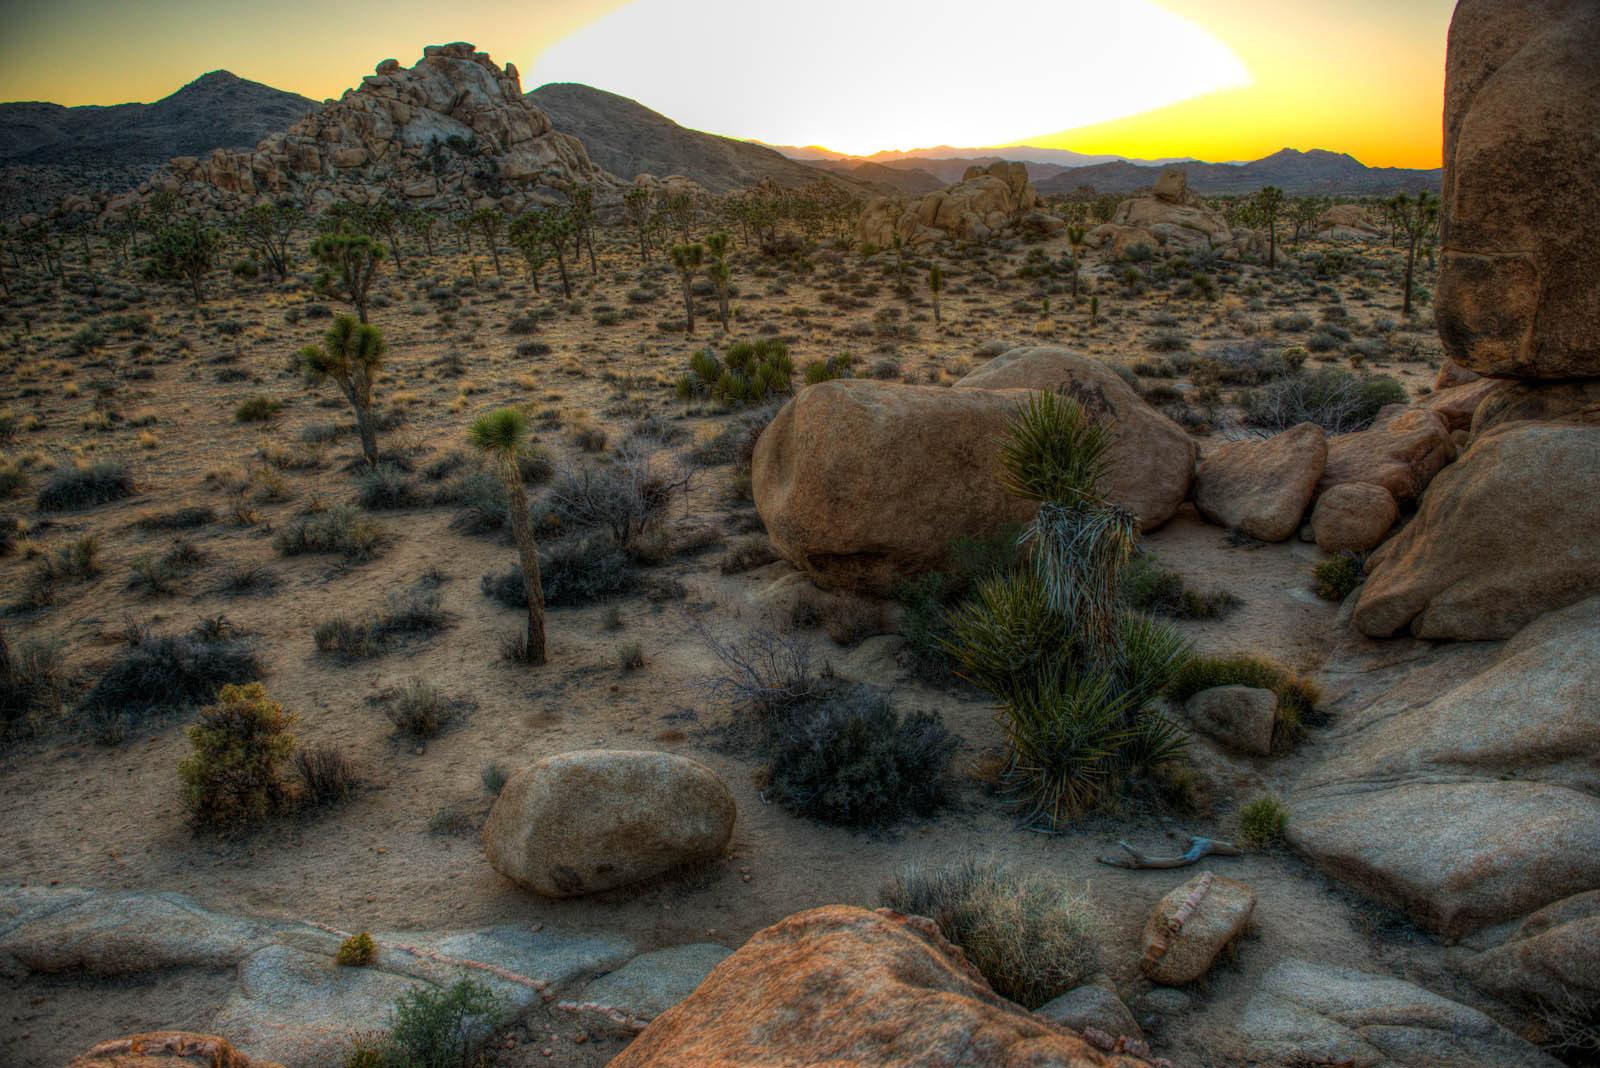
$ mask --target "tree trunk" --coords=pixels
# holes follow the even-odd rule
[[[725,335],[729,330],[729,304],[727,290],[719,290],[719,309],[721,324]]]
[[[525,489],[514,457],[507,457],[502,463],[502,475],[507,487],[509,516],[513,537],[516,542],[528,605],[527,662],[541,666],[546,660],[546,642],[544,618],[544,602],[536,542]]]
[[[691,276],[684,274],[682,284],[686,311],[687,333],[693,335],[695,326]]]
[[[563,288],[564,297],[569,300],[571,299],[571,288],[567,270],[565,266],[564,255],[559,249],[557,253],[558,266]]]
[[[591,274],[594,278],[598,276],[598,272],[593,240],[593,230],[589,229],[586,240],[591,267]]]
[[[1269,269],[1275,269],[1276,240],[1275,221],[1269,218],[1268,224],[1269,234]]]
[[[1417,242],[1413,239],[1408,245],[1408,255],[1404,277],[1403,307],[1402,312],[1403,316],[1410,316],[1412,308],[1412,298],[1413,274],[1416,254]]]
[[[378,450],[375,430],[372,420],[370,397],[364,401],[353,389],[350,397],[355,414],[364,458],[369,467],[376,467],[378,462]]]

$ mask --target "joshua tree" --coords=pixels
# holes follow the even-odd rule
[[[1065,228],[1065,233],[1072,252],[1072,296],[1075,303],[1080,291],[1080,279],[1079,274],[1081,249],[1085,241],[1086,231],[1082,225],[1070,224]]]
[[[1301,240],[1303,235],[1329,206],[1327,198],[1315,196],[1306,196],[1294,199],[1289,206],[1289,221],[1292,227],[1292,242],[1297,245]]]
[[[204,227],[195,219],[162,229],[149,250],[150,257],[146,272],[153,277],[189,284],[196,306],[203,301],[205,276],[213,269],[222,246],[222,237],[217,231]]]
[[[368,294],[385,249],[368,235],[359,233],[348,227],[344,227],[336,232],[322,235],[311,244],[310,253],[326,267],[315,283],[316,292],[337,296],[355,308],[360,322],[367,323]]]
[[[434,251],[434,235],[438,222],[437,216],[425,210],[415,210],[408,213],[405,218],[406,225],[416,237],[422,241],[427,255],[431,257]]]
[[[508,241],[522,253],[536,294],[540,293],[539,271],[549,259],[549,251],[541,231],[542,219],[540,214],[526,212],[512,221],[508,229]]]
[[[674,245],[669,252],[674,267],[680,275],[686,312],[687,333],[693,334],[695,325],[692,288],[694,276],[705,263],[705,247],[699,243]]]
[[[694,196],[685,190],[668,195],[664,209],[669,217],[677,224],[684,244],[689,244],[691,227],[698,214]]]
[[[544,607],[537,546],[526,493],[518,461],[524,445],[528,424],[527,416],[517,408],[505,407],[479,417],[469,428],[469,440],[475,449],[496,461],[507,491],[510,523],[514,541],[517,545],[528,607],[527,637],[524,653],[525,662],[537,665],[544,663],[546,658]]]
[[[260,253],[272,271],[282,280],[287,280],[289,267],[289,245],[295,231],[304,219],[301,211],[292,202],[285,201],[274,204],[258,204],[239,213],[233,220],[233,233],[243,245]]]
[[[386,353],[386,345],[378,328],[356,320],[353,316],[339,315],[324,336],[324,345],[307,345],[300,354],[308,383],[314,386],[328,380],[334,381],[352,404],[355,415],[365,461],[372,468],[378,464],[378,452],[371,408],[374,379]]]
[[[1414,266],[1419,245],[1425,240],[1439,216],[1440,203],[1438,198],[1423,189],[1414,200],[1402,193],[1395,196],[1388,204],[1399,237],[1403,237],[1407,245],[1407,257],[1403,283],[1403,298],[1402,315],[1410,316],[1412,308]]]
[[[541,211],[538,216],[538,231],[540,239],[555,257],[562,283],[564,297],[570,300],[572,295],[570,281],[565,259],[568,243],[574,239],[576,229],[570,210],[551,206]]]
[[[504,224],[504,215],[497,210],[490,208],[475,211],[470,217],[471,225],[481,233],[490,251],[497,276],[502,274],[501,264],[498,254],[499,237]]]
[[[943,283],[942,272],[939,264],[935,263],[930,266],[929,275],[929,286],[932,298],[932,304],[935,323],[937,331],[941,321],[940,308],[940,297]]]
[[[582,246],[586,246],[591,266],[591,277],[597,277],[598,273],[594,248],[593,237],[595,218],[593,207],[594,190],[591,186],[581,185],[572,190],[572,202],[569,212],[573,225],[575,238],[575,253]]]
[[[648,264],[649,238],[649,226],[652,213],[652,193],[644,186],[634,186],[623,197],[624,212],[629,222],[637,231],[642,266]]]
[[[366,231],[374,236],[382,235],[387,241],[397,269],[403,274],[405,270],[398,241],[398,231],[404,223],[403,212],[388,200],[380,200],[375,203],[368,205],[362,213],[361,224]]]
[[[1269,269],[1275,269],[1276,261],[1276,229],[1278,216],[1284,205],[1285,197],[1281,189],[1274,186],[1265,186],[1256,194],[1255,202],[1269,234]]]
[[[708,276],[714,284],[719,302],[719,316],[724,333],[729,332],[729,286],[731,271],[726,259],[729,248],[729,238],[725,232],[717,231],[707,236],[706,246],[712,258],[707,270]]]

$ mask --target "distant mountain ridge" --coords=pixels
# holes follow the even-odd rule
[[[1325,150],[1300,151],[1288,148],[1261,159],[1241,164],[1191,161],[1183,163],[1189,190],[1204,194],[1233,194],[1254,192],[1267,185],[1277,186],[1290,195],[1331,194],[1380,195],[1424,189],[1439,191],[1442,181],[1442,169],[1430,170],[1365,166],[1349,155]],[[1101,193],[1124,193],[1153,184],[1164,166],[1142,165],[1121,161],[1069,169],[1037,184],[1039,194],[1071,193],[1086,185]]]
[[[644,172],[660,177],[676,174],[689,178],[715,194],[751,187],[763,178],[770,178],[783,187],[795,187],[832,176],[867,193],[876,187],[870,177],[809,166],[762,145],[689,129],[629,98],[577,83],[548,83],[523,95],[549,116],[556,129],[575,136],[584,144],[592,161],[626,181]]]
[[[35,164],[91,163],[106,167],[162,163],[176,156],[208,154],[214,148],[249,148],[274,132],[290,127],[318,103],[312,100],[219,70],[204,75],[155,103],[68,107],[44,102],[0,103],[0,162]]]

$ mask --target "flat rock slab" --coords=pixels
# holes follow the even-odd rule
[[[1359,1068],[1559,1068],[1560,1063],[1481,1013],[1402,980],[1290,958],[1269,968],[1246,1007],[1240,1028],[1251,1060],[1284,1064],[1344,1064]]]
[[[31,908],[31,917],[0,937],[0,952],[7,953],[35,972],[86,971],[102,975],[129,975],[166,968],[192,966],[216,967],[233,965],[275,940],[271,929],[259,923],[207,911],[182,894],[124,893],[88,894],[68,889],[58,897],[63,907],[48,910],[46,898],[19,899],[18,906]]]
[[[705,943],[686,945],[639,955],[616,971],[600,977],[584,988],[580,1001],[562,1001],[558,1007],[576,1014],[588,1029],[630,1037],[662,1013],[689,997],[717,965],[732,955],[732,950],[722,945]]]

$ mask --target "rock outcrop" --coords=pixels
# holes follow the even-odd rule
[[[1445,466],[1455,459],[1458,453],[1442,416],[1424,409],[1393,405],[1384,409],[1368,429],[1334,437],[1328,441],[1326,463],[1316,491],[1320,494],[1337,485],[1356,482],[1382,486],[1402,505],[1414,501]]]
[[[713,972],[691,997],[659,1017],[611,1063],[611,1068],[785,1068],[796,1065],[834,1065],[852,1068],[898,1068],[957,1064],[974,1068],[1091,1068],[1136,1068],[1147,1063],[1130,1056],[1100,1052],[1078,1036],[1016,1006],[995,993],[955,949],[939,937],[931,921],[831,905],[798,913],[758,933]]]
[[[546,115],[524,99],[515,66],[500,67],[468,43],[428,46],[418,64],[407,69],[387,59],[356,88],[319,106],[289,128],[264,139],[252,151],[217,149],[203,157],[177,157],[135,192],[111,199],[101,223],[115,222],[138,199],[162,188],[179,193],[192,214],[213,218],[225,209],[266,199],[288,198],[316,212],[340,200],[364,204],[377,197],[448,211],[489,205],[512,211],[542,199],[552,199],[582,183],[606,190],[620,188],[617,179],[593,165],[577,138],[555,131]]]
[[[1385,236],[1386,230],[1381,222],[1372,218],[1364,204],[1340,204],[1329,207],[1312,224],[1318,238],[1332,241],[1375,240]]]
[[[1575,1022],[1594,1019],[1600,1012],[1600,978],[1593,965],[1600,960],[1600,890],[1592,890],[1549,905],[1526,917],[1506,941],[1484,952],[1458,951],[1456,966],[1483,990],[1539,1015],[1558,1015]]]
[[[1384,638],[1407,627],[1419,638],[1470,640],[1508,638],[1533,619],[1600,591],[1600,496],[1594,492],[1594,475],[1600,471],[1600,427],[1544,423],[1510,423],[1475,442],[1462,459],[1443,471],[1428,489],[1412,522],[1368,561],[1369,576],[1355,605],[1355,623],[1365,635]]]
[[[1600,269],[1593,252],[1600,244],[1600,216],[1593,207],[1600,198],[1600,77],[1600,8],[1588,0],[1543,0],[1535,4],[1506,4],[1491,0],[1461,0],[1451,23],[1446,63],[1441,254],[1435,311],[1446,355],[1466,368],[1497,377],[1552,379],[1600,376]]]
[[[575,896],[631,884],[689,864],[719,858],[730,839],[735,819],[735,803],[725,784],[711,769],[686,757],[655,751],[588,750],[550,756],[505,784],[483,828],[484,849],[492,868],[521,885],[547,897]]]
[[[1278,542],[1295,534],[1327,462],[1328,448],[1323,429],[1315,423],[1304,423],[1266,439],[1228,442],[1203,459],[1195,472],[1194,497],[1197,509],[1209,521],[1262,541]]]
[[[1348,641],[1319,676],[1327,695],[1320,709],[1333,717],[1325,744],[1333,755],[1301,776],[1290,798],[1289,840],[1314,866],[1399,909],[1442,936],[1459,936],[1524,914],[1600,885],[1600,722],[1593,714],[1600,691],[1600,596],[1539,618],[1504,645]]]
[[[1376,1068],[1558,1068],[1561,1063],[1504,1028],[1488,1016],[1404,980],[1290,958],[1270,967],[1246,1007],[1240,1028],[1251,1064],[1358,1065]]]
[[[897,235],[907,244],[923,244],[948,238],[981,241],[1021,223],[1036,207],[1038,199],[1023,163],[999,160],[986,168],[970,167],[961,182],[912,201],[893,196],[874,197],[865,204],[858,222],[858,239],[885,249],[892,246]],[[1061,221],[1048,216],[1031,224],[1048,230],[1060,229]]]
[[[1187,172],[1181,167],[1168,167],[1158,179],[1151,196],[1132,198],[1121,203],[1110,221],[1111,225],[1145,231],[1154,236],[1160,244],[1186,249],[1225,245],[1232,241],[1232,232],[1225,219],[1187,191]]]

